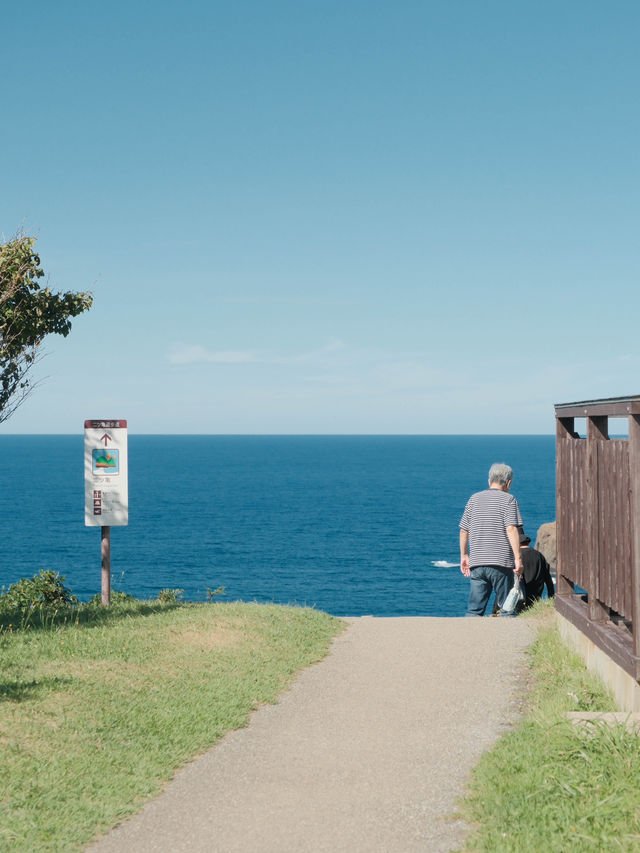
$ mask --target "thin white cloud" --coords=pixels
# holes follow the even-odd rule
[[[404,358],[401,353],[398,358],[394,360],[387,359],[379,363],[375,370],[375,377],[378,384],[382,387],[398,390],[411,389],[421,389],[425,390],[459,385],[459,379],[454,371],[433,363],[433,359],[425,356],[421,361],[419,356],[413,354],[408,358]]]
[[[355,397],[396,395],[405,393],[409,395],[460,392],[460,375],[458,370],[438,364],[424,353],[390,352],[381,349],[352,347],[338,338],[332,338],[318,348],[289,353],[272,350],[257,351],[245,350],[210,350],[201,345],[175,345],[169,356],[170,363],[176,365],[214,364],[221,365],[245,364],[269,366],[279,369],[279,381],[290,383],[289,394],[293,388],[310,387],[332,389],[342,394],[351,394]]]
[[[272,358],[274,362],[282,364],[310,364],[325,365],[334,360],[336,355],[341,352],[348,356],[346,344],[340,340],[335,339],[331,339],[328,343],[317,349],[289,356],[280,356]]]
[[[243,350],[211,351],[200,345],[193,345],[189,346],[176,346],[169,355],[169,363],[177,365],[182,365],[200,363],[209,363],[230,364],[251,363],[257,360],[253,351]]]
[[[310,364],[325,365],[337,355],[345,350],[346,346],[341,340],[331,339],[327,344],[315,350],[290,355],[274,352],[257,352],[249,350],[226,350],[220,351],[210,350],[201,345],[174,345],[167,358],[171,364],[182,365],[204,363],[230,364],[251,363],[258,364],[287,365]]]

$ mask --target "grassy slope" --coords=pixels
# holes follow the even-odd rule
[[[175,769],[216,742],[228,730],[245,725],[250,711],[262,703],[272,703],[298,670],[321,658],[343,624],[326,614],[307,609],[239,604],[183,604],[176,606],[137,603],[114,608],[108,618],[97,612],[95,621],[0,633],[0,849],[14,851],[75,850],[101,830],[138,810],[142,802],[157,794]]]
[[[531,684],[525,716],[514,730],[502,737],[492,751],[484,755],[474,773],[469,795],[462,810],[476,828],[469,838],[465,850],[524,853],[530,851],[578,851],[582,853],[610,851],[640,851],[640,743],[638,737],[621,727],[591,726],[588,734],[576,732],[565,716],[567,711],[580,710],[608,711],[616,709],[613,700],[596,677],[588,673],[581,659],[563,646],[549,609],[539,608],[535,617],[541,620],[539,636],[531,651]]]

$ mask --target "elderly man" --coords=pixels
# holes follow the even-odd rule
[[[461,570],[464,576],[470,578],[470,585],[467,616],[484,616],[492,590],[496,592],[497,603],[502,606],[513,583],[513,573],[521,575],[523,569],[520,547],[518,527],[523,525],[517,501],[509,492],[513,478],[513,471],[507,464],[495,463],[489,471],[489,489],[473,494],[467,503],[460,524],[460,540]]]

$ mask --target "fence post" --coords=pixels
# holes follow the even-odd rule
[[[603,622],[609,619],[610,611],[600,600],[600,576],[601,572],[600,543],[601,528],[600,515],[600,496],[598,463],[599,459],[599,447],[602,442],[608,439],[608,416],[589,416],[587,420],[587,522],[588,529],[585,533],[589,541],[588,591],[589,619],[593,622]]]
[[[631,501],[631,545],[632,565],[631,569],[632,597],[633,654],[640,658],[640,415],[629,415],[629,458]]]
[[[568,418],[556,417],[556,545],[557,549],[556,568],[556,577],[557,595],[573,595],[574,585],[564,574],[566,562],[569,556],[567,552],[567,534],[564,529],[564,519],[566,512],[564,475],[566,471],[565,456],[565,442],[573,436],[574,428],[574,418]]]

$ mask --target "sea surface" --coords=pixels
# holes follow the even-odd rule
[[[183,589],[185,600],[206,601],[207,589],[226,588],[220,601],[237,600],[307,605],[338,615],[406,615],[461,616],[465,613],[468,582],[459,571],[458,522],[470,493],[485,488],[490,464],[507,461],[515,470],[512,491],[520,503],[525,529],[534,542],[539,525],[555,519],[555,436],[150,436],[129,434],[129,526],[111,528],[112,587],[142,598],[154,598],[162,587]],[[66,585],[83,601],[101,589],[100,529],[84,527],[83,434],[68,436],[0,436],[0,587],[50,568],[64,575]]]

